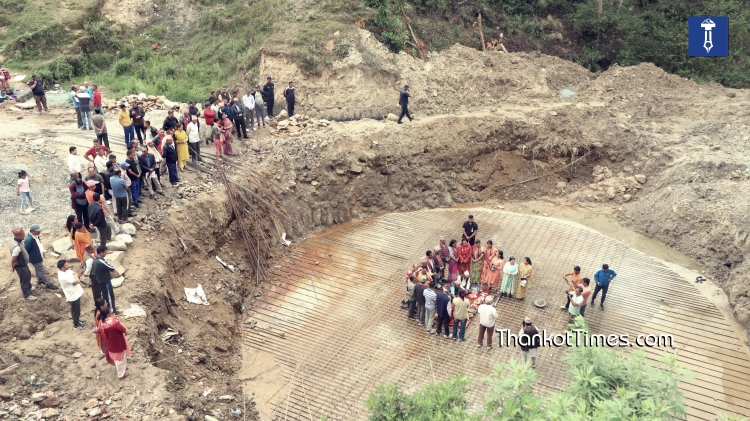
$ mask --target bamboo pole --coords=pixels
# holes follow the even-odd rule
[[[486,50],[485,40],[484,40],[482,24],[481,12],[478,12],[478,17],[477,19],[479,31],[483,54],[485,54]]]

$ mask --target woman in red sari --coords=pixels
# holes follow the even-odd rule
[[[107,362],[114,364],[114,362],[109,355],[107,347],[106,340],[104,336],[103,329],[101,329],[102,322],[100,318],[103,308],[109,310],[107,302],[102,298],[95,298],[95,308],[94,312],[95,320],[95,328],[92,333],[96,334],[97,345],[100,349],[101,354],[105,357]]]
[[[458,272],[463,276],[465,272],[469,272],[471,268],[472,246],[468,244],[468,240],[462,238],[462,242],[458,249]]]
[[[117,372],[117,377],[122,380],[129,375],[127,368],[127,357],[133,356],[125,335],[127,330],[120,322],[118,318],[107,308],[100,309],[100,318],[101,322],[100,329],[102,330],[107,346],[107,353],[114,362]]]
[[[490,271],[490,264],[493,256],[496,251],[491,240],[488,240],[484,252],[484,263],[480,279],[480,284],[483,286],[489,287],[494,279],[495,272]]]

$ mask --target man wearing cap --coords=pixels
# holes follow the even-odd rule
[[[43,255],[45,250],[40,240],[39,236],[42,230],[41,225],[35,224],[29,228],[29,232],[24,241],[24,247],[28,255],[28,261],[34,268],[38,285],[44,285],[49,289],[54,290],[58,289],[48,278],[43,263]]]
[[[410,92],[410,88],[408,84],[405,84],[403,88],[400,92],[400,97],[398,106],[399,104],[402,110],[397,122],[398,124],[402,124],[402,117],[407,116],[411,122],[412,118],[408,110],[408,101],[411,96]]]
[[[166,131],[167,131],[179,125],[179,121],[178,120],[174,115],[174,110],[170,109],[169,111],[168,109],[168,114],[163,123],[163,125],[162,129]]]
[[[245,95],[242,98],[242,105],[244,113],[245,121],[246,126],[254,130],[255,130],[253,122],[255,111],[255,97],[252,89],[248,88]]]
[[[265,105],[265,92],[261,91],[260,85],[255,85],[254,100],[255,105],[254,114],[257,122],[257,126],[259,127],[262,125],[265,129],[265,119],[267,115]]]
[[[233,98],[233,103],[231,107],[232,115],[234,119],[235,127],[237,132],[238,138],[248,139],[246,128],[245,118],[245,108],[239,103],[239,98]]]
[[[523,319],[522,328],[519,333],[519,344],[521,345],[522,355],[522,363],[525,365],[529,358],[531,359],[532,368],[536,368],[536,363],[537,349],[540,345],[541,339],[538,331],[529,317]]]
[[[77,119],[78,128],[81,129],[82,127],[82,122],[81,115],[79,109],[79,102],[77,96],[78,86],[76,85],[72,85],[70,94],[74,109],[76,113]]]
[[[285,89],[283,93],[285,100],[287,108],[288,115],[290,118],[294,116],[295,96],[295,90],[294,85],[292,81],[290,81]]]
[[[126,109],[126,104],[120,104],[120,111],[118,115],[119,124],[120,123],[124,130],[124,136],[126,147],[129,149],[135,136],[133,122],[129,114]]]
[[[263,87],[263,91],[265,94],[265,99],[267,107],[267,114],[269,118],[273,118],[274,114],[273,115],[274,99],[274,84],[272,80],[271,76],[267,76],[267,83]]]
[[[83,293],[83,292],[78,275],[73,271],[67,261],[63,259],[57,261],[58,275],[58,279],[60,283],[67,302],[70,304],[74,330],[81,330],[86,327],[86,321],[80,321],[80,299]]]
[[[101,201],[101,197],[99,193],[93,193],[93,200],[88,207],[89,219],[92,225],[96,227],[98,232],[99,242],[100,245],[106,246],[107,241],[111,235],[104,212],[104,210],[100,202]],[[94,181],[88,181],[91,183],[98,183]]]
[[[13,239],[10,243],[11,261],[11,273],[16,272],[18,274],[20,281],[22,293],[26,301],[33,301],[38,299],[30,294],[35,289],[31,284],[31,273],[28,267],[29,256],[24,246],[24,231],[21,227],[12,229]]]
[[[43,113],[42,112],[42,106],[45,112],[49,112],[47,105],[45,91],[45,82],[38,79],[37,75],[32,75],[32,80],[28,84],[32,92],[37,108],[39,114]]]
[[[128,212],[128,188],[124,179],[122,179],[120,171],[114,171],[110,179],[110,183],[115,203],[116,213],[121,224],[127,222]]]

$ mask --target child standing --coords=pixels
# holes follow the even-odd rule
[[[30,193],[30,186],[27,171],[23,170],[18,173],[19,178],[17,182],[17,195],[21,197],[21,204],[20,213],[25,214],[25,206],[27,199],[30,206],[36,210],[37,206],[33,205],[32,199]]]

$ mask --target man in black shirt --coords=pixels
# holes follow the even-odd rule
[[[197,126],[200,132],[200,120],[199,122],[200,114],[200,110],[195,106],[195,102],[190,100],[188,110],[191,117],[193,117],[193,116],[197,118]]]
[[[522,354],[522,363],[525,365],[529,358],[531,358],[532,368],[536,368],[536,351],[540,344],[540,338],[538,330],[532,323],[533,322],[527,316],[522,323],[522,329],[519,333],[519,342],[521,346]]]
[[[425,302],[424,291],[426,288],[426,275],[421,275],[419,282],[415,287],[415,293],[417,304],[417,320],[423,327],[425,324],[425,320],[424,322],[425,314]]]
[[[230,95],[227,91],[227,88],[224,86],[222,86],[219,96],[223,103],[227,104],[231,104],[231,99]]]
[[[273,115],[274,97],[274,84],[272,80],[271,76],[267,76],[267,82],[263,88],[263,92],[265,92],[265,100],[267,108],[267,115],[269,118],[273,118],[274,114]]]
[[[174,110],[170,109],[168,112],[168,116],[165,119],[163,125],[163,130],[167,131],[178,126],[179,126],[179,122],[177,118],[175,117],[174,116]]]
[[[462,227],[463,229],[462,240],[465,239],[473,246],[475,241],[477,230],[478,232],[478,225],[474,222],[473,215],[469,215],[468,220],[464,223]]]
[[[215,91],[211,91],[210,96],[207,101],[207,103],[205,107],[203,108],[207,108],[215,102],[217,98],[216,93]]]
[[[112,188],[110,183],[110,179],[114,173],[115,164],[111,161],[107,161],[106,165],[106,169],[103,174],[103,178],[105,191],[105,200],[113,200],[112,191],[111,193]]]
[[[248,139],[246,128],[245,119],[245,109],[239,101],[239,98],[235,97],[232,104],[231,108],[234,119],[235,127],[237,132],[238,138],[245,137],[243,138]]]
[[[37,75],[32,75],[32,80],[28,84],[31,90],[36,103],[37,109],[39,114],[43,113],[42,112],[42,106],[45,112],[49,112],[47,105],[45,91],[45,82],[38,79]]]
[[[294,113],[295,99],[295,95],[294,84],[290,81],[287,88],[284,91],[284,95],[287,106],[288,117],[293,117]]]
[[[410,92],[410,88],[408,84],[405,84],[403,89],[400,92],[399,105],[401,106],[402,110],[397,122],[398,124],[402,124],[402,117],[407,116],[411,122],[412,118],[408,110],[408,101],[411,96]]]
[[[125,162],[129,165],[126,169],[126,172],[131,181],[130,191],[132,192],[133,204],[136,208],[140,207],[139,203],[140,199],[140,170],[139,165],[137,161],[136,154],[135,150],[131,149],[127,151],[127,158]]]

